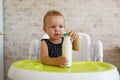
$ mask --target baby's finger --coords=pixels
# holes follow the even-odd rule
[[[60,64],[60,67],[64,67],[65,66],[65,62],[60,62],[59,66]]]
[[[68,31],[67,33],[71,36],[74,34],[73,31]]]
[[[75,40],[77,37],[77,33],[75,32],[70,32],[70,35],[73,40]]]
[[[66,66],[61,64],[60,67],[65,68]]]
[[[75,33],[73,37],[74,41],[78,36],[77,33]]]

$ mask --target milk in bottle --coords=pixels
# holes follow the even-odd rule
[[[62,46],[62,55],[66,57],[68,62],[65,64],[67,64],[66,67],[71,67],[72,65],[72,45],[69,34],[65,33],[64,36],[64,40]]]

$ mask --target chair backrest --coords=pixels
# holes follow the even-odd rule
[[[79,61],[77,60],[82,61],[90,61],[90,52],[91,48],[90,50],[91,45],[91,41],[90,36],[84,33],[82,33],[78,32],[78,33],[80,37],[80,50],[78,51],[73,51],[73,61]],[[37,39],[35,39],[31,41],[29,51],[29,59],[36,59],[40,57],[38,57],[39,55],[39,47],[40,41]],[[49,39],[49,36],[46,34],[45,33],[41,39]]]
[[[90,55],[91,51],[91,39],[89,35],[85,33],[82,33],[78,32],[78,33],[80,37],[80,50],[78,51],[73,51],[73,61],[90,61],[91,59],[91,53]]]
[[[73,51],[73,61],[87,61],[96,60],[94,59],[96,55],[95,54],[93,58],[93,52],[91,51],[92,49],[91,43],[91,39],[89,35],[85,33],[82,33],[78,32],[78,33],[80,37],[80,50],[78,51]],[[39,55],[39,48],[40,50],[39,45],[41,41],[40,40],[42,39],[49,39],[49,36],[46,34],[42,35],[44,36],[39,40],[38,39],[35,39],[31,42],[29,50],[29,59],[36,59],[40,58]],[[98,48],[102,49],[100,45],[102,44],[97,44],[101,42],[96,42],[98,43],[94,45],[98,45],[97,46],[94,52],[97,52],[97,53],[101,52],[98,50]],[[96,51],[99,51],[99,52],[98,52]]]

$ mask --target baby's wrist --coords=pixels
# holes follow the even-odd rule
[[[54,58],[54,64],[55,66],[59,66],[58,61],[57,59],[59,58]]]

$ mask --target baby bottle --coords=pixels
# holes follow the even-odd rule
[[[69,34],[66,33],[62,36],[64,36],[64,38],[62,46],[62,55],[65,56],[68,62],[66,63],[66,67],[71,67],[72,65],[72,45]]]

